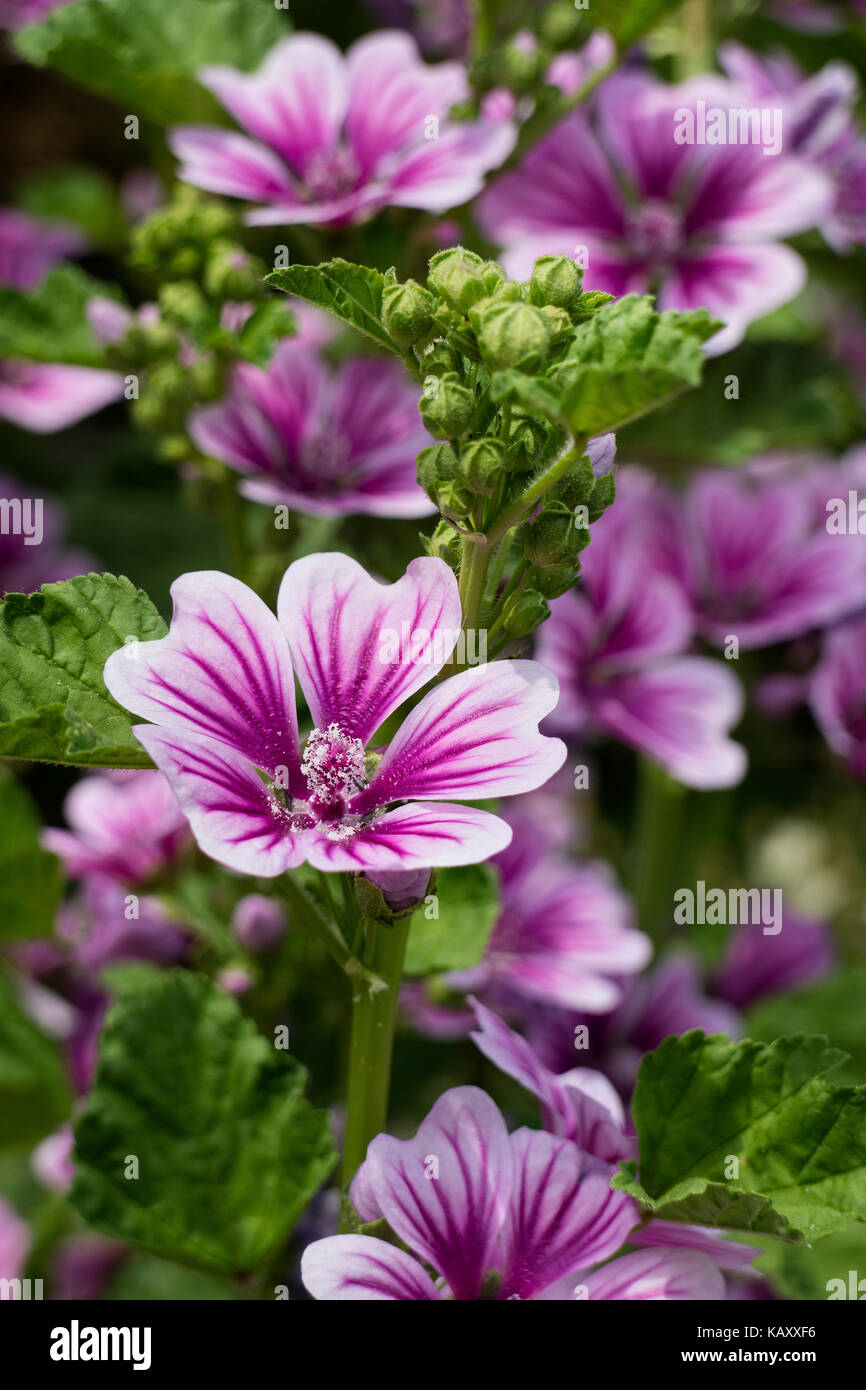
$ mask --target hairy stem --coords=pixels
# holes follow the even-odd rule
[[[347,1111],[342,1176],[343,1186],[346,1190],[364,1158],[370,1141],[386,1128],[396,1013],[410,919],[406,917],[388,925],[377,923],[369,961],[364,961],[379,979],[379,985],[368,986],[362,982],[353,1000],[347,1093]]]
[[[495,521],[488,532],[488,543],[492,546],[503,536],[508,529],[525,519],[543,498],[568,471],[570,467],[582,457],[586,447],[586,440],[579,439],[556,460],[548,466]]]

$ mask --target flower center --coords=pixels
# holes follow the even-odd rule
[[[333,200],[352,192],[357,185],[361,171],[353,152],[343,147],[318,151],[311,156],[304,166],[304,181],[312,196],[317,200]]]
[[[330,723],[325,730],[314,728],[308,738],[302,758],[301,767],[310,792],[309,803],[320,814],[342,814],[346,807],[346,802],[366,784],[365,752],[361,740],[345,733],[337,723]]]
[[[628,223],[627,238],[633,252],[653,266],[666,265],[681,248],[683,241],[682,217],[678,210],[670,204],[660,199],[649,199],[631,213]]]
[[[329,485],[340,483],[346,473],[349,453],[349,444],[345,438],[331,431],[323,430],[312,434],[301,442],[298,457],[298,466],[311,485],[321,491],[329,491]]]

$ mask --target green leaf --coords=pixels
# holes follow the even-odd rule
[[[254,1270],[276,1250],[332,1167],[335,1157],[328,1113],[314,1109],[302,1095],[307,1075],[299,1064],[258,1033],[234,1000],[201,975],[179,970],[153,973],[149,981],[123,991],[109,1014],[102,1037],[96,1079],[76,1131],[76,1175],[69,1199],[75,1209],[92,1226],[164,1256],[233,1274]],[[133,1154],[138,1160],[138,1178],[123,1176]]]
[[[826,1300],[832,1291],[838,1297],[840,1292],[838,1284],[834,1286],[830,1281],[843,1280],[845,1297],[851,1298],[851,1271],[854,1271],[854,1284],[866,1277],[866,1224],[854,1222],[843,1230],[828,1236],[811,1246],[769,1243],[754,1265],[756,1270],[768,1277],[783,1298],[802,1300]],[[866,1292],[865,1285],[853,1295],[861,1300]]]
[[[699,384],[705,362],[701,345],[722,326],[704,310],[682,313],[670,310],[660,314],[653,309],[651,297],[630,295],[602,307],[596,315],[576,329],[566,356],[550,368],[546,376],[562,394],[562,409],[572,433],[589,437],[618,429],[668,401],[688,388]]]
[[[866,964],[848,964],[825,980],[803,989],[764,999],[747,1013],[747,1032],[749,1037],[762,1041],[769,1041],[787,1032],[819,1033],[827,1035],[833,1044],[849,1054],[849,1060],[841,1065],[835,1076],[836,1081],[857,1084],[866,1074],[866,1033],[863,1026],[863,1002],[866,997]]]
[[[569,428],[564,408],[563,392],[546,377],[529,375],[514,368],[493,373],[490,386],[491,399],[498,404],[505,403],[518,406],[534,415],[539,415],[564,428]]]
[[[91,331],[86,312],[88,302],[98,295],[118,299],[117,292],[88,276],[75,265],[61,265],[52,270],[38,289],[30,293],[0,286],[0,355],[49,362],[99,367],[105,364],[104,346]]]
[[[33,1144],[60,1126],[69,1115],[71,1102],[63,1061],[55,1044],[45,1036],[21,1007],[16,992],[7,978],[0,974],[0,1146]]]
[[[39,844],[40,820],[28,792],[7,769],[0,767],[0,943],[21,939],[50,936],[62,886],[62,874],[59,860]]]
[[[337,258],[317,266],[296,265],[273,271],[266,278],[266,282],[287,293],[293,294],[326,311],[373,340],[381,347],[406,361],[405,356],[381,324],[383,291],[389,280],[380,271]]]
[[[422,908],[414,915],[408,939],[405,971],[411,975],[425,975],[436,972],[471,968],[482,959],[499,911],[498,881],[494,872],[484,864],[439,870],[435,894],[439,917],[428,921]]]
[[[681,5],[684,0],[592,0],[593,25],[610,33],[620,47],[626,47],[636,42]]]
[[[702,1180],[680,1185],[677,1189],[682,1195],[669,1195],[655,1202],[638,1181],[636,1175],[637,1163],[632,1160],[621,1163],[619,1172],[612,1181],[612,1186],[626,1193],[659,1219],[710,1226],[770,1236],[789,1241],[802,1241],[802,1236],[773,1206],[771,1201],[762,1194],[738,1191],[732,1183],[706,1183]]]
[[[32,596],[9,594],[0,607],[0,755],[45,761],[112,767],[148,767],[152,765],[130,730],[134,719],[108,695],[102,675],[107,657],[129,639],[154,640],[164,636],[167,627],[147,596],[124,577],[93,574],[45,585]]]
[[[267,301],[257,308],[243,326],[238,339],[238,350],[245,359],[261,367],[268,366],[275,346],[281,339],[295,331],[294,319],[288,311],[285,300],[275,298]]]
[[[220,107],[195,77],[203,65],[224,63],[247,70],[256,67],[275,43],[290,32],[284,18],[272,4],[252,4],[247,0],[162,0],[81,0],[56,10],[44,22],[21,31],[13,39],[18,53],[32,64],[52,67],[77,83],[121,104],[123,111],[163,124],[185,121],[225,120]]]
[[[70,165],[61,168],[52,167],[50,172],[35,177],[21,189],[17,201],[19,206],[38,218],[49,221],[59,220],[81,228],[93,244],[99,246],[117,246],[125,235],[126,221],[117,188],[103,172],[87,165]]]
[[[640,1193],[635,1192],[633,1171],[614,1181],[658,1214],[689,1221],[696,1197],[715,1203],[719,1189],[763,1196],[776,1212],[809,1240],[839,1229],[852,1219],[866,1219],[866,1087],[836,1087],[822,1077],[845,1058],[822,1037],[793,1035],[766,1045],[752,1041],[733,1043],[723,1035],[708,1037],[698,1030],[667,1039],[642,1061],[632,1106],[640,1153]],[[739,1160],[739,1177],[726,1182],[725,1165],[732,1156]]]
[[[230,1285],[218,1277],[205,1272],[176,1264],[142,1251],[138,1251],[125,1260],[101,1297],[111,1301],[135,1302],[142,1301],[231,1301],[235,1296]]]

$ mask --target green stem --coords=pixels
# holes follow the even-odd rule
[[[523,124],[514,150],[504,167],[508,168],[519,162],[525,153],[565,117],[570,112],[587,100],[601,83],[614,72],[619,64],[621,56],[617,51],[608,63],[592,72],[582,85],[567,98],[548,102]]]
[[[713,68],[714,52],[711,7],[707,0],[686,0],[681,11],[679,49],[677,65],[677,74],[681,80],[705,73]]]
[[[378,922],[369,966],[382,982],[380,987],[369,987],[362,983],[353,1001],[347,1093],[347,1112],[342,1174],[343,1188],[347,1188],[364,1158],[370,1141],[386,1128],[393,1045],[398,999],[410,919],[406,917],[387,925]]]
[[[488,532],[488,543],[492,546],[503,536],[508,529],[523,520],[566,473],[571,466],[582,457],[586,447],[586,440],[579,439],[556,460],[529,485],[510,507],[505,510],[495,521]]]
[[[337,924],[325,916],[301,886],[294,881],[289,874],[285,874],[277,882],[287,901],[293,918],[322,941],[335,961],[344,969],[352,958],[352,952]]]
[[[679,854],[682,836],[685,827],[686,789],[648,759],[640,758],[638,766],[639,778],[636,818],[633,887],[640,927],[657,946],[661,943],[672,920],[677,875],[682,876],[682,866]]]
[[[477,628],[483,599],[488,566],[491,555],[491,547],[486,538],[480,533],[474,533],[465,537],[462,543],[462,551],[459,581],[459,591],[462,607],[464,633]]]

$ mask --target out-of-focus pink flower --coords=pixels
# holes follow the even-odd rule
[[[42,1184],[53,1191],[66,1192],[71,1182],[75,1171],[71,1158],[74,1142],[74,1136],[71,1124],[66,1124],[43,1140],[34,1148],[30,1159],[32,1170]]]
[[[104,667],[107,687],[121,704],[155,723],[135,726],[135,734],[170,782],[205,853],[239,872],[271,878],[306,861],[325,871],[409,870],[482,861],[506,847],[512,832],[501,818],[444,798],[486,799],[530,791],[550,778],[565,758],[565,745],[538,733],[538,723],[556,703],[556,681],[538,662],[511,660],[473,667],[433,687],[409,713],[375,768],[368,763],[366,746],[385,720],[445,667],[461,631],[461,606],[454,574],[444,562],[430,557],[413,560],[402,580],[381,585],[344,553],[310,555],[290,565],[280,588],[277,618],[246,585],[217,571],[185,575],[173,584],[174,616],[167,638],[139,644],[134,662],[115,652]],[[314,725],[302,749],[297,721],[293,672],[297,673]]]
[[[199,77],[247,133],[217,127],[183,126],[171,131],[170,146],[181,162],[180,177],[202,188],[261,204],[245,219],[252,225],[307,223],[345,224],[361,221],[389,204],[440,213],[464,203],[478,193],[489,170],[500,165],[514,147],[514,129],[508,122],[455,122],[448,117],[450,109],[469,95],[466,74],[459,62],[425,66],[412,37],[399,31],[382,31],[360,39],[344,56],[328,38],[301,32],[279,42],[256,73],[250,75],[227,66],[203,68]]]
[[[553,721],[558,731],[575,737],[603,733],[643,752],[686,785],[701,788],[728,786],[741,781],[746,767],[745,750],[728,737],[743,709],[742,689],[735,674],[721,662],[687,653],[695,628],[690,602],[681,584],[664,571],[661,542],[647,511],[657,504],[652,483],[638,474],[619,474],[617,503],[595,524],[592,546],[584,553],[581,587],[554,601],[551,618],[541,629],[537,654],[560,678],[561,698]]]
[[[125,886],[112,879],[92,873],[85,881],[79,894],[62,904],[55,922],[55,934],[70,947],[76,963],[86,971],[98,971],[107,965],[120,961],[142,960],[161,965],[174,964],[183,958],[189,948],[189,938],[179,924],[172,921],[162,903],[153,896],[130,893]]]
[[[245,363],[236,366],[226,400],[194,411],[189,420],[189,431],[198,448],[244,475],[241,491],[246,496],[269,505],[284,504],[308,515],[335,516],[352,513],[415,517],[431,513],[431,502],[416,481],[416,454],[431,442],[418,415],[418,393],[407,372],[399,363],[366,357],[347,360],[334,372],[303,343],[288,338],[279,344],[267,370]]]
[[[66,547],[64,540],[65,523],[61,507],[50,498],[33,496],[34,489],[27,491],[19,481],[6,475],[0,475],[0,497],[14,509],[16,499],[22,506],[22,519],[27,511],[28,529],[32,532],[30,541],[23,531],[17,533],[12,526],[0,538],[0,593],[16,592],[31,593],[43,584],[68,578],[91,571],[98,562],[86,551]],[[38,543],[34,543],[38,531]]]
[[[546,81],[567,96],[572,96],[579,91],[586,81],[598,71],[606,67],[615,58],[616,50],[612,37],[601,30],[596,30],[579,51],[560,52],[553,58],[546,75]]]
[[[0,418],[33,433],[53,433],[68,427],[119,399],[123,390],[123,378],[117,373],[99,368],[40,363],[19,359],[2,359],[0,363]]]
[[[85,238],[77,228],[65,223],[43,221],[15,208],[0,208],[0,285],[29,292],[38,287],[50,269],[60,260],[80,253],[85,248]]]
[[[129,1247],[122,1243],[94,1233],[72,1235],[59,1242],[52,1264],[52,1298],[57,1301],[70,1301],[98,1299],[118,1267],[129,1254]]]
[[[511,275],[528,277],[537,256],[549,253],[573,254],[585,266],[584,285],[616,295],[655,290],[661,309],[693,309],[704,306],[727,324],[708,344],[710,352],[723,352],[741,340],[748,324],[794,297],[805,281],[805,264],[779,240],[822,222],[833,193],[829,181],[808,163],[784,153],[766,156],[759,143],[714,145],[677,141],[677,127],[689,136],[682,113],[697,114],[699,101],[726,111],[740,104],[738,87],[712,75],[671,87],[640,73],[627,72],[605,81],[596,96],[592,115],[581,108],[568,116],[530,152],[519,169],[496,180],[479,201],[479,218],[485,234],[505,249],[501,259]]]
[[[237,903],[232,916],[232,929],[239,942],[248,949],[256,952],[272,950],[284,937],[286,930],[286,917],[283,908],[272,899],[260,894],[248,894]]]
[[[836,957],[831,935],[825,924],[804,919],[786,909],[778,935],[765,935],[759,927],[747,924],[740,927],[731,938],[713,981],[714,993],[741,1010],[763,997],[794,989],[798,986],[820,980],[829,974],[835,965]]]
[[[858,616],[855,620],[839,625],[825,637],[820,659],[811,679],[810,705],[817,724],[832,751],[843,760],[855,775],[866,779],[866,617]]]
[[[162,774],[148,770],[87,775],[77,782],[66,797],[63,810],[70,830],[46,828],[41,839],[44,847],[60,856],[70,877],[77,878],[97,873],[136,885],[170,862],[190,840],[189,826],[172,790]]]

